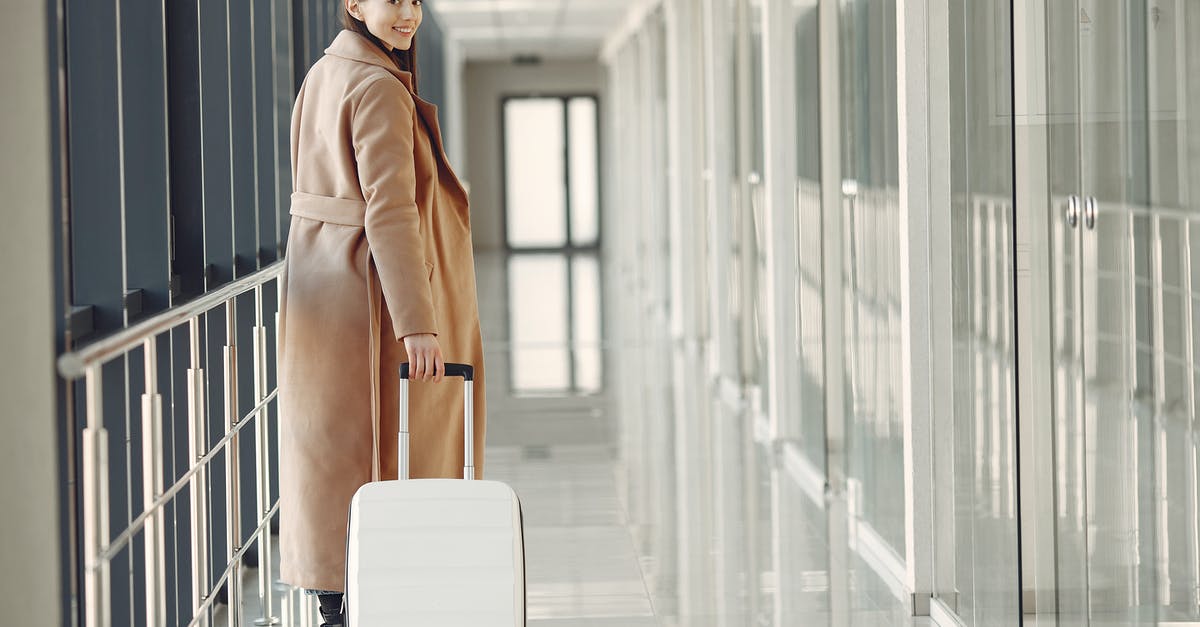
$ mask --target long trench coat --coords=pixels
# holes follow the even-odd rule
[[[412,74],[399,69],[379,48],[353,31],[342,31],[307,75],[294,108],[291,134],[293,193],[280,322],[280,536],[282,581],[307,589],[343,591],[347,513],[352,495],[367,481],[397,478],[398,366],[408,358],[401,338],[414,333],[436,333],[446,361],[475,365],[475,465],[477,477],[482,477],[485,425],[482,353],[467,194],[450,168],[443,149],[436,107],[412,94]],[[411,383],[411,477],[462,477],[463,460],[463,385],[448,379],[440,383]]]

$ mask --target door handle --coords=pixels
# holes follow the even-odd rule
[[[1089,197],[1085,202],[1084,219],[1085,225],[1088,230],[1095,230],[1098,208],[1098,203],[1096,197]]]
[[[1065,215],[1066,221],[1070,228],[1074,228],[1078,225],[1080,212],[1079,203],[1079,197],[1075,195],[1070,195],[1067,199],[1067,205]]]

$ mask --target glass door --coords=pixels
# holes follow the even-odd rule
[[[1058,612],[1061,625],[1116,625],[1155,624],[1156,502],[1153,351],[1160,331],[1153,323],[1154,281],[1150,252],[1154,228],[1147,212],[1146,70],[1145,0],[1080,0],[1046,3],[1050,187],[1050,218],[1054,347],[1055,493]]]
[[[1154,601],[1156,551],[1154,405],[1153,349],[1161,329],[1154,326],[1151,312],[1155,287],[1149,252],[1153,235],[1147,207],[1145,0],[1081,0],[1079,19],[1082,201],[1081,262],[1085,408],[1085,439],[1091,544],[1088,556],[1089,606],[1092,624],[1155,624]]]

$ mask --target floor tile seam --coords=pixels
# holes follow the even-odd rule
[[[659,622],[658,611],[653,594],[651,592],[648,580],[636,542],[636,536],[634,532],[633,525],[626,500],[618,489],[617,496],[620,515],[627,536],[634,553],[634,562],[640,577],[647,601],[650,606],[653,617]],[[609,468],[615,484],[620,480],[618,474],[617,463],[615,459]]]

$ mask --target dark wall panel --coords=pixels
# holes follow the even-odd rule
[[[294,99],[299,83],[295,77],[296,71],[295,67],[297,40],[293,39],[293,29],[295,10],[292,0],[273,0],[275,25],[274,50],[274,69],[275,87],[273,104],[276,116],[275,141],[277,159],[276,164],[276,193],[279,199],[278,213],[275,221],[276,230],[277,254],[282,256],[285,248],[289,221],[290,197],[292,188],[290,158],[290,120]]]
[[[256,268],[271,263],[277,258],[276,247],[278,240],[276,232],[278,217],[276,171],[276,134],[277,124],[274,105],[274,37],[273,0],[252,0],[252,20],[255,26],[252,36],[254,67],[254,133],[255,189],[257,210],[255,220],[256,235],[255,246]]]
[[[163,3],[150,0],[127,0],[121,3],[121,51],[124,136],[126,267],[126,290],[142,290],[129,300],[131,317],[157,313],[169,306],[169,269],[168,226],[169,206],[167,161],[166,58],[164,39]]]
[[[234,277],[250,274],[256,270],[258,220],[255,139],[255,124],[254,55],[252,36],[252,4],[244,0],[229,2],[229,53],[231,166],[233,197],[232,209],[233,231]]]
[[[199,0],[179,0],[167,4],[166,20],[167,32],[169,134],[170,205],[172,220],[170,225],[173,241],[171,272],[177,288],[172,297],[186,299],[202,293],[204,289],[203,267],[204,263],[203,160],[201,126]]]
[[[121,185],[116,24],[114,4],[89,0],[72,0],[68,3],[67,40],[67,63],[72,69],[68,76],[67,86],[71,100],[88,104],[69,109],[69,153],[72,253],[74,263],[73,304],[95,306],[94,325],[98,333],[111,332],[124,326],[121,213]]]
[[[230,111],[230,47],[228,37],[228,0],[204,0],[199,4],[201,121],[205,267],[206,277],[205,290],[230,281],[233,276],[233,204],[231,170]]]

